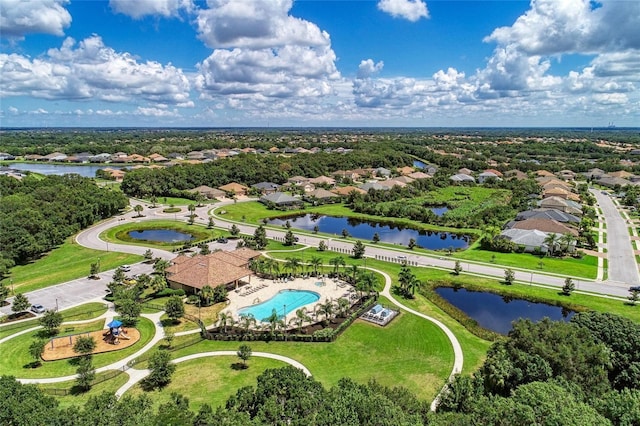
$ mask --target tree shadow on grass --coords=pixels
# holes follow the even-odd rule
[[[24,369],[34,369],[39,367],[42,365],[41,361],[33,361],[29,363],[28,363],[23,366]]]
[[[248,369],[248,365],[240,362],[235,362],[237,363],[232,363],[231,366],[232,369],[237,371],[241,370],[245,370]]]

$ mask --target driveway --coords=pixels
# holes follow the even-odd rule
[[[608,255],[608,281],[614,284],[623,284],[627,286],[640,284],[640,277],[638,271],[638,267],[628,229],[629,225],[623,218],[609,195],[605,195],[600,191],[591,189],[606,220],[607,245]]]

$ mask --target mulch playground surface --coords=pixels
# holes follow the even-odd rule
[[[124,349],[131,346],[140,340],[140,334],[138,330],[134,328],[126,328],[126,334],[129,338],[129,340],[120,337],[118,344],[113,344],[105,341],[103,335],[107,330],[101,330],[90,332],[81,333],[76,335],[57,337],[48,342],[41,358],[45,361],[50,361],[63,359],[77,357],[77,353],[73,351],[73,347],[75,340],[78,336],[92,336],[96,342],[96,347],[92,354],[96,354]]]

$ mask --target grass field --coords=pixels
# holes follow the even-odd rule
[[[9,276],[3,280],[4,284],[10,287],[13,285],[15,292],[28,292],[80,278],[87,277],[90,271],[90,265],[100,260],[101,270],[113,269],[123,264],[132,264],[142,260],[142,256],[122,253],[108,252],[86,248],[79,245],[72,238],[68,238],[64,244],[48,253],[41,258],[24,265],[19,265],[12,268]]]
[[[63,321],[75,321],[88,320],[99,316],[106,312],[107,308],[105,304],[95,302],[91,302],[65,310],[59,312],[63,315]],[[38,319],[29,320],[29,321],[13,324],[10,323],[0,327],[0,339],[16,333],[39,325]]]
[[[191,225],[183,222],[168,220],[151,220],[142,222],[129,222],[109,229],[100,234],[100,238],[107,241],[115,243],[119,243],[123,242],[129,245],[167,249],[174,247],[180,247],[184,243],[164,243],[145,241],[141,241],[128,237],[127,233],[134,230],[155,229],[168,229],[186,233],[193,235],[195,239],[191,241],[194,245],[203,240],[208,239],[215,238],[221,235],[220,231],[213,230],[197,224]]]
[[[409,314],[402,314],[384,328],[358,320],[350,327],[333,343],[271,342],[247,342],[253,351],[269,352],[284,355],[299,361],[309,369],[315,378],[327,386],[335,385],[341,377],[350,377],[359,382],[365,383],[372,378],[387,386],[403,385],[426,400],[432,398],[442,386],[452,367],[453,359],[453,351],[445,334],[432,323]],[[173,359],[192,353],[220,350],[237,350],[241,342],[204,341],[172,353]],[[175,338],[174,345],[193,337],[187,336]]]
[[[28,368],[33,360],[29,355],[28,348],[38,331],[18,336],[0,345],[0,352],[2,356],[0,360],[0,375],[11,375],[21,378],[45,378],[71,375],[75,374],[76,367],[73,360],[64,360],[45,362],[38,368]],[[93,355],[93,364],[97,368],[107,365],[134,353],[139,350],[150,341],[154,333],[154,324],[146,318],[140,318],[137,327],[141,334],[141,339],[132,346],[122,350]],[[74,335],[85,331],[92,331],[104,328],[104,319],[88,323],[74,326]]]
[[[242,387],[256,385],[256,379],[264,370],[272,368],[279,368],[289,365],[284,362],[265,358],[252,357],[248,362],[249,368],[245,369],[233,369],[231,365],[240,361],[237,357],[225,356],[217,357],[202,358],[185,362],[177,365],[177,369],[166,387],[151,391],[144,391],[139,384],[130,389],[126,395],[138,396],[145,393],[152,398],[155,407],[170,401],[171,393],[176,392],[188,397],[191,409],[197,411],[201,405],[208,403],[214,408],[223,405],[229,397]]]
[[[585,256],[581,259],[568,258],[557,258],[545,257],[541,258],[532,254],[522,253],[500,253],[481,249],[478,247],[474,247],[465,251],[453,253],[452,257],[457,259],[488,263],[493,263],[496,265],[526,269],[544,273],[554,273],[589,279],[595,279],[597,274],[597,258],[594,256]],[[542,269],[540,269],[540,262],[542,262]]]

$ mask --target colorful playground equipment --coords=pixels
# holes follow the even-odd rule
[[[110,329],[104,333],[103,332],[104,340],[107,342],[113,344],[119,344],[119,339],[123,339],[130,340],[130,338],[125,332],[122,327],[122,322],[118,320],[113,320],[106,326]]]

